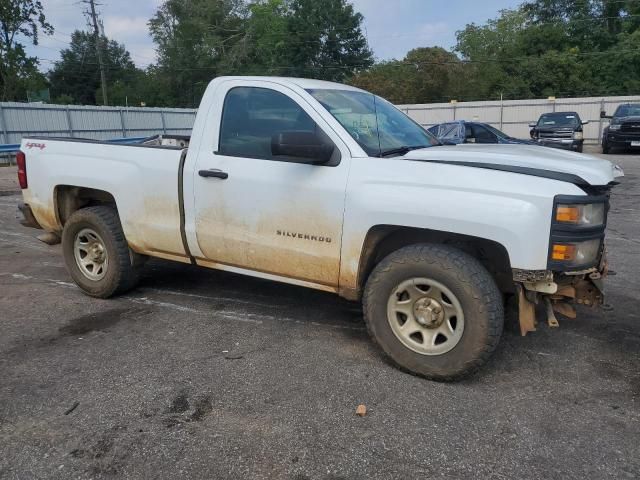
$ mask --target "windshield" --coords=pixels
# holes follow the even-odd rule
[[[568,127],[575,126],[579,124],[579,120],[577,114],[573,113],[556,113],[552,114],[545,114],[540,117],[538,124],[538,126],[543,127],[554,127],[563,126]]]
[[[429,147],[440,144],[436,138],[388,102],[367,92],[345,90],[311,89],[307,91],[340,123],[365,151],[369,156],[383,156],[387,153],[396,153],[395,150],[404,148],[409,149]]]
[[[619,106],[614,115],[616,117],[617,117],[640,116],[640,104],[638,105],[625,105]]]

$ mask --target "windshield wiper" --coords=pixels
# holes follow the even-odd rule
[[[397,154],[399,155],[403,155],[407,153],[412,150],[420,149],[429,147],[431,145],[417,145],[415,146],[404,146],[386,150],[381,151],[379,157],[385,157],[391,155]]]

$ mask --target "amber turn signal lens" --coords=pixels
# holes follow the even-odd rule
[[[560,244],[554,244],[552,251],[552,259],[561,261],[574,260],[576,252],[576,245]]]
[[[559,205],[556,211],[556,221],[561,222],[577,223],[580,216],[580,211],[579,207],[575,206],[565,206]]]

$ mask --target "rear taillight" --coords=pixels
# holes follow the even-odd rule
[[[24,152],[18,151],[16,155],[16,158],[18,170],[18,178],[21,189],[25,189],[28,187],[26,165],[26,156]]]

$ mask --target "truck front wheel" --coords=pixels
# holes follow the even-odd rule
[[[363,297],[364,315],[370,335],[396,365],[413,373],[433,380],[450,381],[458,379],[474,371],[487,361],[500,340],[504,321],[502,296],[489,272],[473,257],[457,249],[445,245],[429,244],[417,244],[402,248],[390,254],[379,263],[368,278]]]
[[[107,206],[92,206],[75,211],[65,224],[62,236],[62,248],[67,269],[77,285],[88,295],[101,298],[108,298],[115,294],[122,293],[134,287],[138,281],[142,262],[140,257],[129,249],[116,210]]]

